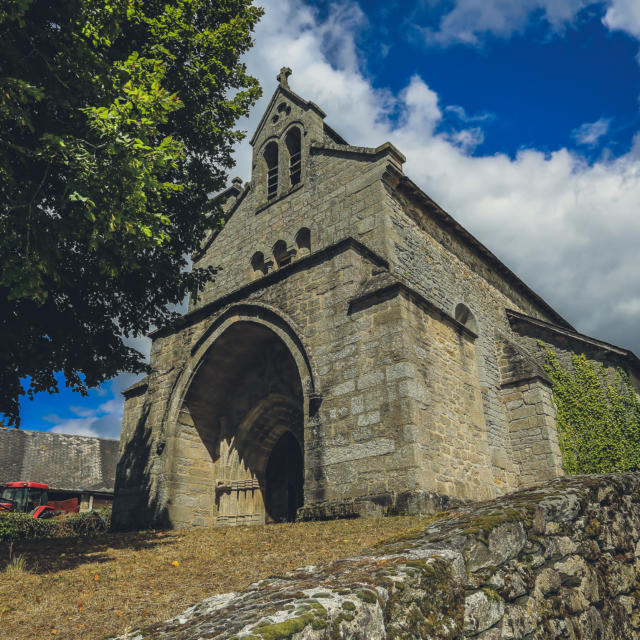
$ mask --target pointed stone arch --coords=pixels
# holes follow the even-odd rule
[[[192,348],[190,363],[173,395],[172,410],[169,417],[172,468],[170,474],[169,518],[177,525],[195,523],[224,525],[260,523],[293,519],[292,509],[302,506],[305,431],[318,399],[311,360],[295,331],[284,319],[270,309],[249,305],[237,305],[223,312]],[[275,465],[269,461],[286,451],[302,462],[283,467],[279,475],[267,471]],[[180,452],[186,445],[199,450],[199,462],[185,468]],[[195,502],[206,506],[186,509],[180,505]],[[192,442],[185,444],[185,433]]]

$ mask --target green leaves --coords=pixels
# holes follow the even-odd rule
[[[547,363],[545,367],[553,383],[554,398],[557,408],[557,418],[559,441],[563,459],[563,467],[566,473],[599,473],[631,471],[640,469],[640,402],[627,373],[622,369],[609,370],[588,360],[584,354],[571,356],[571,369],[563,368],[555,352],[547,347],[546,352]]]
[[[166,306],[198,292],[216,272],[212,267],[187,271],[187,256],[198,249],[208,230],[219,225],[221,213],[208,196],[224,188],[233,144],[243,136],[234,126],[261,94],[256,80],[247,75],[239,57],[252,45],[251,33],[262,12],[247,0],[180,0],[170,3],[147,0],[8,0],[0,6],[0,409],[8,415],[10,425],[18,422],[18,397],[25,392],[20,381],[29,376],[31,389],[54,389],[53,371],[63,371],[70,387],[81,390],[123,371],[145,371],[142,355],[123,346],[120,336],[142,334],[173,319]]]

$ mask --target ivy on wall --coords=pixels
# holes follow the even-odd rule
[[[640,403],[627,372],[620,368],[611,371],[588,360],[584,354],[571,356],[572,368],[564,368],[553,350],[547,347],[545,368],[552,381],[554,400],[557,407],[557,426],[564,471],[569,474],[619,472],[640,470]]]

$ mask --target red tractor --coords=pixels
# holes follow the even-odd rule
[[[43,483],[33,482],[7,482],[4,486],[0,495],[0,512],[5,511],[25,513],[29,513],[35,518],[51,518],[54,514],[54,508],[48,504],[48,485]]]

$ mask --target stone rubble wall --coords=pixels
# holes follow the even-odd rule
[[[422,531],[414,529],[361,555],[320,567],[305,567],[283,577],[270,578],[253,584],[241,592],[213,596],[168,621],[120,636],[119,640],[195,640],[200,638],[268,640],[399,639],[450,640],[468,638],[483,640],[540,640],[550,638],[602,640],[624,640],[640,637],[640,476],[636,474],[562,477],[542,486],[474,506],[461,507],[443,513]]]

